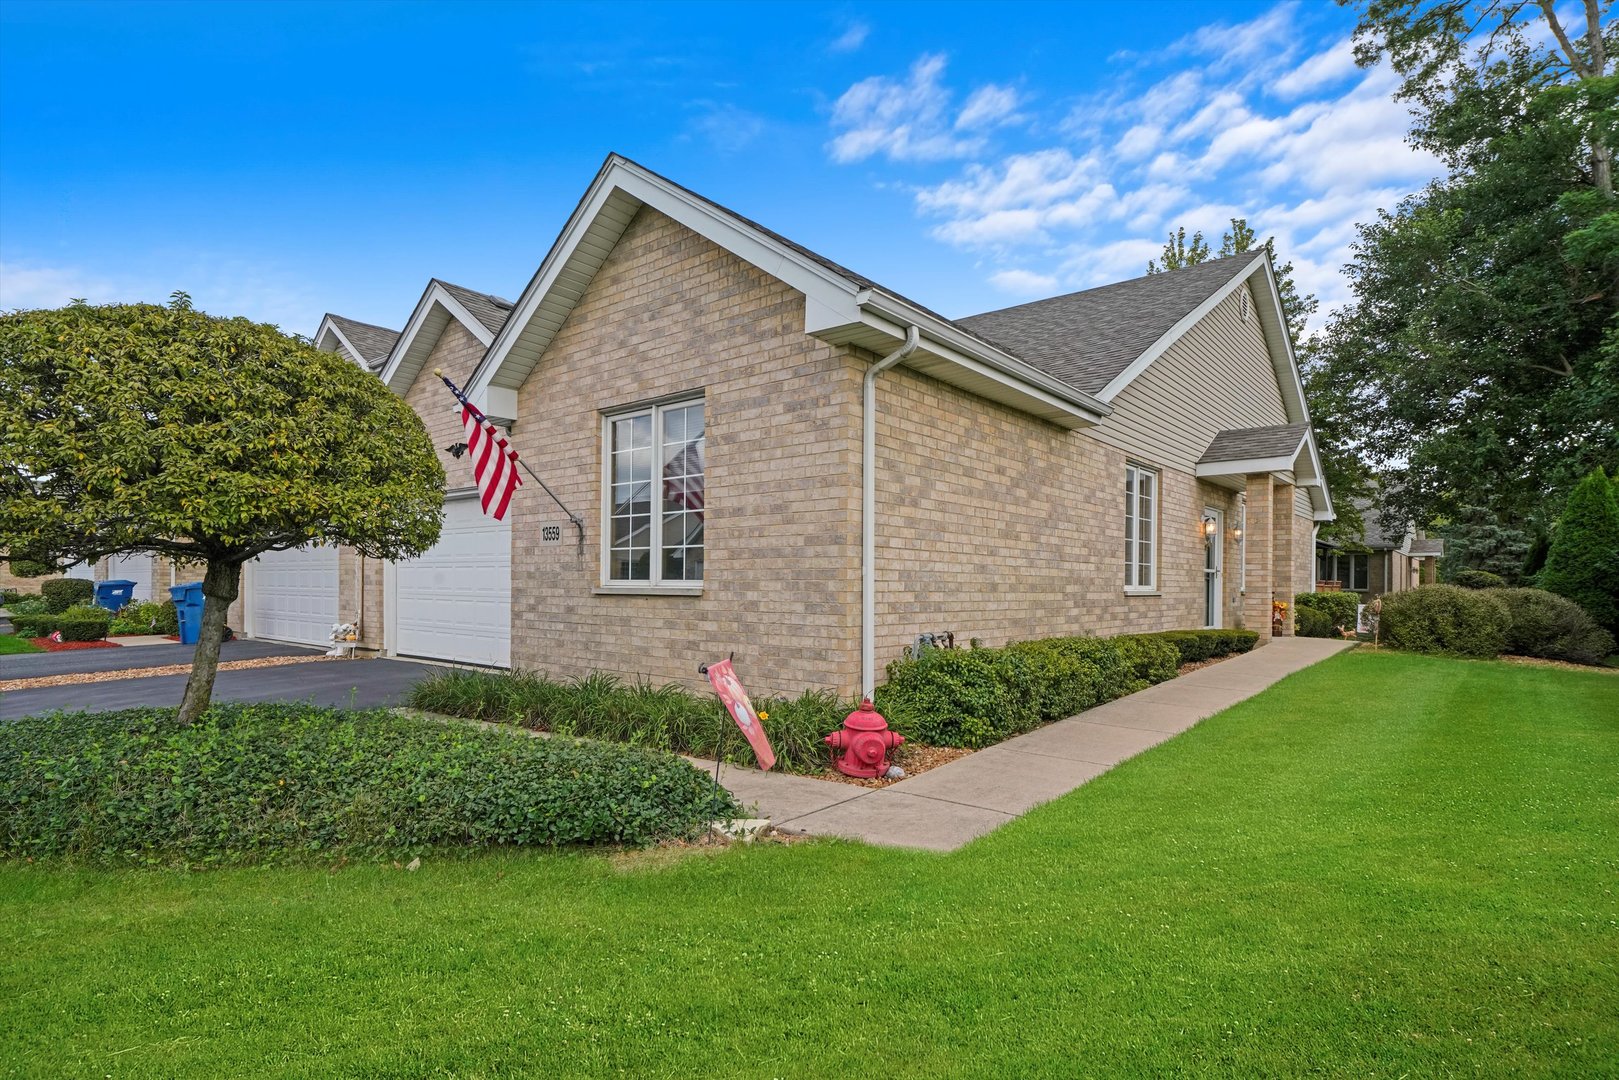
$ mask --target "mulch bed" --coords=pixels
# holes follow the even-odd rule
[[[104,648],[116,648],[120,647],[117,643],[104,640],[83,642],[56,642],[47,637],[28,638],[31,643],[49,652],[73,651],[85,649]]]
[[[1527,666],[1536,666],[1578,671],[1619,675],[1619,668],[1578,664],[1559,660],[1511,655],[1502,655],[1499,659],[1504,662]]]
[[[1244,654],[1234,654],[1201,661],[1186,663],[1179,666],[1177,670],[1177,678],[1197,670],[1218,664]]]
[[[901,778],[859,778],[847,776],[829,766],[820,773],[808,774],[810,778],[872,788],[886,787],[908,778],[957,760],[974,751],[963,748],[939,747],[905,744],[899,748],[894,757],[894,763],[905,770],[906,776]]]

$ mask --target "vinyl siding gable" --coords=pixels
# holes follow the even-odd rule
[[[1113,412],[1085,434],[1152,464],[1193,472],[1197,461],[1216,433],[1224,429],[1269,426],[1289,422],[1263,333],[1252,311],[1253,297],[1248,293],[1249,318],[1242,319],[1241,302],[1249,287],[1245,284],[1200,320],[1111,401]]]

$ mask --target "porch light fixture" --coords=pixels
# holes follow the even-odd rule
[[[1233,538],[1239,541],[1243,538],[1243,530],[1240,524],[1233,528]]]
[[[1203,531],[1206,538],[1211,540],[1215,537],[1218,527],[1218,523],[1216,518],[1212,516],[1204,516],[1202,520]]]

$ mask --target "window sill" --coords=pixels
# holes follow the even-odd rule
[[[604,596],[614,595],[631,596],[697,597],[703,596],[703,589],[700,585],[695,587],[685,586],[616,585],[598,587],[593,590],[593,595]]]
[[[1163,594],[1158,589],[1143,589],[1126,587],[1124,590],[1125,595],[1129,597],[1161,597]]]

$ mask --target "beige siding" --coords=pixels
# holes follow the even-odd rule
[[[1264,338],[1256,317],[1242,319],[1235,292],[1189,330],[1111,401],[1113,412],[1086,434],[1146,462],[1190,473],[1216,433],[1226,429],[1264,426],[1289,423]]]

